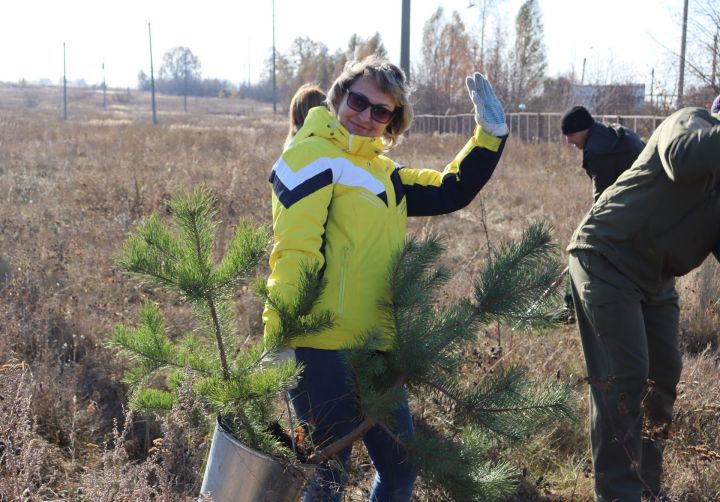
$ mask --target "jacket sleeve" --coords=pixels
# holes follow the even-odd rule
[[[690,182],[709,175],[714,171],[720,170],[720,158],[718,154],[720,150],[720,126],[712,124],[701,116],[694,114],[687,120],[681,121],[677,120],[659,135],[658,142],[658,153],[664,169],[669,178],[673,181],[679,183]]]
[[[303,268],[314,265],[324,266],[323,242],[328,209],[333,193],[333,180],[332,169],[321,160],[308,163],[297,170],[291,167],[282,156],[274,166],[269,180],[272,186],[272,221],[274,242],[269,261],[271,271],[267,283],[270,292],[279,296],[282,301],[289,302],[295,297],[300,273]],[[266,307],[263,313],[266,334],[277,327],[279,322],[276,313]]]
[[[463,208],[469,204],[490,178],[501,156],[507,137],[500,138],[487,134],[478,125],[472,137],[451,163],[446,166],[443,172],[431,169],[420,169],[402,168],[398,170],[400,182],[407,200],[407,208],[408,216],[427,216],[444,214]]]

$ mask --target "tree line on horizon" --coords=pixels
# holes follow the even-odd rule
[[[674,90],[649,89],[651,101],[640,106],[633,99],[630,77],[624,76],[611,60],[607,61],[609,77],[596,68],[586,76],[584,66],[581,72],[572,67],[567,73],[553,77],[548,76],[542,13],[537,0],[524,0],[515,17],[512,36],[496,18],[495,9],[502,0],[479,0],[475,3],[480,9],[480,27],[469,27],[456,10],[448,15],[440,6],[424,24],[420,56],[410,67],[410,78],[415,88],[414,106],[417,113],[438,114],[468,113],[464,76],[478,70],[485,73],[508,111],[559,111],[575,104],[574,86],[581,84],[599,84],[604,80],[612,80],[614,85],[608,86],[594,106],[594,113],[667,112],[672,106]],[[306,37],[296,38],[286,52],[275,52],[275,96],[281,107],[287,107],[293,94],[302,83],[313,82],[327,89],[348,60],[359,60],[372,53],[387,58],[387,52],[380,33],[365,38],[352,33],[346,48],[332,52],[325,44]],[[255,83],[246,82],[236,86],[225,80],[202,78],[200,59],[187,47],[177,47],[165,53],[155,84],[157,91],[173,95],[237,97],[273,102],[273,67],[272,54],[265,60],[260,80]],[[686,68],[694,83],[685,90],[685,103],[703,105],[720,92],[719,64],[720,7],[711,0],[698,0],[692,17]],[[150,77],[142,71],[138,74],[138,87],[142,90],[150,90]],[[666,83],[676,81],[671,72],[678,70],[671,63],[663,77]]]

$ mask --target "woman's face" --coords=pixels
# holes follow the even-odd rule
[[[368,76],[356,80],[345,93],[338,108],[338,118],[341,124],[352,134],[371,137],[382,137],[387,126],[392,119],[392,113],[395,109],[396,105],[394,98],[390,95],[380,90],[374,80]],[[386,118],[390,115],[390,119],[386,123],[376,120]],[[361,112],[357,110],[365,106]]]

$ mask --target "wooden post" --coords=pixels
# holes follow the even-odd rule
[[[711,86],[715,88],[717,75],[718,51],[718,33],[716,33],[713,40],[713,54],[712,59],[711,82]],[[720,26],[717,30],[720,31]]]
[[[104,60],[102,64],[103,78],[103,82],[102,86],[103,90],[103,110],[105,111],[107,110],[106,93],[107,86],[106,83],[105,71],[105,67]]]
[[[401,34],[401,40],[400,63],[401,68],[405,73],[407,79],[410,80],[410,59],[409,55],[410,51],[410,18],[411,0],[402,0]]]
[[[183,98],[184,112],[187,113],[187,84],[188,76],[187,59],[187,55],[188,49],[186,49],[183,54],[184,75],[183,84]]]
[[[684,0],[683,23],[682,27],[681,48],[679,70],[678,89],[677,108],[683,107],[685,60],[687,30],[688,6],[688,0]]]
[[[529,114],[525,114],[525,130],[526,142],[530,142],[530,128],[529,119],[530,115]]]
[[[152,46],[151,29],[151,25],[148,21],[149,44],[150,56],[150,66],[151,88],[152,114],[152,122],[154,126],[158,124],[156,112],[155,88],[154,81],[154,70],[153,65]]]
[[[272,79],[273,101],[273,117],[277,116],[276,115],[277,109],[277,101],[276,78],[276,59],[275,36],[275,4],[274,0],[272,2]]]
[[[67,104],[67,89],[66,66],[66,46],[64,41],[63,43],[63,104],[64,113],[63,117],[66,122],[68,117]]]

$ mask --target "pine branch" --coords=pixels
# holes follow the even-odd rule
[[[456,403],[462,403],[465,399],[465,393],[461,392],[458,387],[456,382],[448,382],[439,376],[435,379],[417,379],[414,385],[427,388],[435,392],[444,398],[447,398],[448,402],[455,404]]]
[[[501,248],[482,272],[475,285],[475,300],[478,313],[485,323],[498,321],[515,326],[547,326],[552,316],[547,307],[556,299],[554,295],[545,294],[560,274],[561,267],[558,261],[554,259],[555,247],[551,242],[549,225],[542,223],[536,223],[529,226],[519,242]]]
[[[459,371],[462,364],[463,348],[474,342],[478,328],[488,321],[502,320],[516,326],[518,322],[541,326],[553,298],[543,294],[552,284],[560,270],[546,224],[535,224],[528,228],[519,242],[501,247],[492,257],[476,284],[475,303],[463,298],[447,308],[437,308],[437,290],[446,283],[447,273],[436,265],[442,250],[442,244],[435,238],[419,243],[411,239],[391,266],[391,297],[380,305],[383,312],[382,324],[359,337],[357,346],[343,352],[346,366],[351,369],[360,407],[367,421],[386,429],[392,418],[392,410],[405,395],[391,391],[396,382],[405,382],[408,391],[422,399],[434,394],[438,412],[447,416],[448,424],[405,444],[410,455],[420,468],[422,477],[455,500],[489,500],[508,495],[516,484],[514,473],[507,464],[494,465],[487,461],[487,450],[479,447],[478,432],[473,432],[456,444],[452,438],[459,431],[474,431],[478,428],[513,439],[521,437],[551,419],[564,419],[574,415],[567,405],[567,388],[549,385],[545,391],[536,391],[524,372],[512,369],[489,377],[480,390],[469,390],[461,385]],[[392,351],[378,352],[388,346],[387,340],[392,340]]]
[[[148,413],[154,413],[163,414],[171,410],[176,397],[172,393],[158,389],[148,388],[138,390],[138,392],[132,397],[131,404],[133,408]]]
[[[168,206],[175,218],[185,242],[189,244],[193,255],[187,257],[192,260],[193,267],[200,277],[205,278],[210,275],[210,255],[217,225],[217,212],[215,208],[216,200],[212,193],[203,186],[198,186],[189,194],[179,194],[172,199]]]
[[[527,436],[531,431],[536,430],[549,420],[563,420],[576,418],[574,410],[568,405],[569,393],[568,386],[547,382],[543,385],[533,386],[523,370],[518,367],[499,372],[486,379],[484,387],[472,393],[468,393],[457,401],[456,416],[461,423],[472,423],[479,424],[499,434],[514,439],[521,439]]]
[[[451,440],[439,434],[428,425],[420,421],[414,438],[405,445],[418,469],[422,482],[428,485],[435,490],[443,493],[443,499],[462,501],[489,501],[498,500],[512,494],[515,489],[517,473],[508,463],[493,464],[488,459],[489,441],[475,429],[464,429],[456,440]]]
[[[317,264],[302,263],[297,286],[297,295],[290,302],[286,301],[278,295],[270,293],[265,284],[258,282],[256,286],[256,291],[265,301],[267,308],[275,312],[280,320],[279,327],[265,336],[266,355],[276,352],[292,345],[294,341],[304,337],[315,335],[323,331],[331,329],[334,325],[334,314],[328,311],[318,311],[317,306],[326,283]]]
[[[136,391],[132,402],[133,406],[161,412],[177,395],[178,382],[165,379],[167,390],[146,388],[151,375],[168,375],[170,379],[180,368],[193,374],[192,386],[207,407],[226,419],[235,434],[249,445],[273,454],[284,455],[283,448],[265,430],[274,412],[276,399],[298,378],[299,368],[294,364],[266,364],[262,345],[236,352],[233,342],[236,333],[235,318],[230,302],[235,288],[243,284],[259,263],[268,246],[268,230],[264,227],[254,228],[242,220],[231,241],[229,249],[213,269],[211,255],[218,223],[215,197],[202,185],[191,192],[174,197],[169,206],[176,235],[153,214],[125,243],[118,264],[127,272],[177,293],[190,306],[204,336],[197,338],[189,336],[175,343],[168,337],[157,307],[142,312],[138,329],[117,328],[114,343],[120,346],[138,362],[128,374]],[[302,329],[318,328],[328,325],[329,315],[323,314],[309,319],[293,320],[293,325]]]
[[[238,286],[246,281],[252,271],[256,269],[268,247],[268,229],[264,227],[254,228],[246,220],[241,220],[227,251],[224,257],[213,271],[211,280],[215,292]]]

